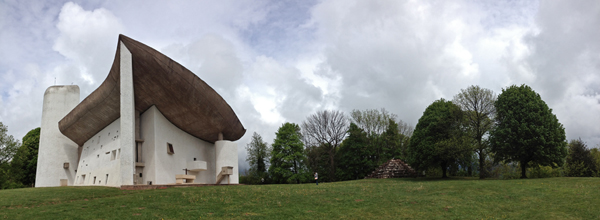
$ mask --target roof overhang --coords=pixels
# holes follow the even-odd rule
[[[169,121],[182,130],[200,139],[213,143],[218,140],[220,132],[224,139],[234,141],[240,139],[245,133],[245,129],[233,110],[218,93],[192,72],[163,54],[148,46],[123,35],[119,35],[119,40],[131,52],[135,107],[136,111],[143,112],[154,104],[158,109]],[[69,113],[59,122],[59,129],[66,136],[81,146],[102,129],[120,117],[120,56],[121,44],[118,43],[114,61],[107,77],[104,82]]]

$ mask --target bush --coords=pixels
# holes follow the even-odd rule
[[[441,177],[442,175],[442,170],[438,167],[429,167],[425,172],[426,177]]]
[[[520,166],[516,163],[511,162],[509,163],[502,162],[500,163],[492,166],[491,172],[488,172],[489,177],[493,178],[504,179],[516,179],[520,178]]]
[[[539,166],[534,166],[530,168],[528,168],[528,176],[531,178],[544,178],[557,177],[561,177],[563,172],[563,168],[553,168],[550,166],[543,166],[537,165]]]
[[[569,141],[568,155],[566,159],[565,170],[567,176],[576,177],[587,177],[596,176],[598,172],[596,161],[593,154],[591,152],[587,147],[585,143],[580,139],[576,140]]]

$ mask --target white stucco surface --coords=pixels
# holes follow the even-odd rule
[[[135,111],[134,94],[133,81],[132,58],[131,53],[124,44],[120,42],[120,98],[120,120],[121,138],[120,142],[121,148],[120,166],[121,172],[119,185],[134,185],[135,161]]]
[[[185,174],[184,169],[188,169],[188,162],[194,161],[194,157],[198,161],[206,161],[206,171],[188,171],[188,174],[196,177],[194,183],[212,184],[216,181],[215,166],[215,150],[214,145],[210,143],[197,138],[183,131],[175,126],[165,118],[154,105],[141,115],[141,135],[144,140],[143,147],[144,163],[145,163],[143,179],[144,183],[148,181],[153,181],[153,184],[168,184],[175,183],[175,175],[180,174]],[[167,149],[167,143],[173,144],[174,154],[168,154]]]
[[[120,138],[120,119],[117,119],[109,125],[96,134],[83,145],[77,173],[75,185],[92,185],[115,186],[120,186],[120,176],[121,172],[120,167],[121,149]]]
[[[68,179],[68,185],[73,185],[76,174],[78,154],[78,145],[69,139],[61,133],[58,127],[58,122],[79,103],[80,95],[79,87],[75,85],[69,85],[65,86],[51,86],[45,91],[43,103],[42,119],[36,176],[35,187],[42,187],[60,186],[60,179]],[[63,169],[64,163],[69,163],[69,169]]]
[[[215,142],[215,154],[216,164],[215,171],[217,176],[221,171],[222,167],[227,166],[233,166],[233,174],[229,176],[229,184],[238,184],[239,182],[238,154],[237,151],[237,144],[233,142],[225,140]],[[227,184],[228,182],[227,178],[224,178],[221,182],[221,184]]]

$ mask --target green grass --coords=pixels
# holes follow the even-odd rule
[[[219,186],[175,188],[152,190],[124,191],[115,188],[95,187],[67,187],[0,190],[0,219],[177,219],[224,218],[287,219],[291,218],[308,219],[346,218],[353,219],[397,219],[401,218],[436,219],[600,219],[600,178],[549,178],[548,179],[502,180],[451,179],[447,180],[431,179],[376,179],[319,184],[243,186]]]

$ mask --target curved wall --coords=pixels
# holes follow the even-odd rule
[[[216,176],[221,172],[222,167],[227,166],[233,166],[233,174],[228,177],[224,178],[221,182],[221,184],[227,184],[228,182],[227,178],[230,178],[229,181],[230,184],[238,184],[239,182],[238,157],[237,144],[233,142],[225,140],[215,141],[215,157],[216,163],[215,168]]]

